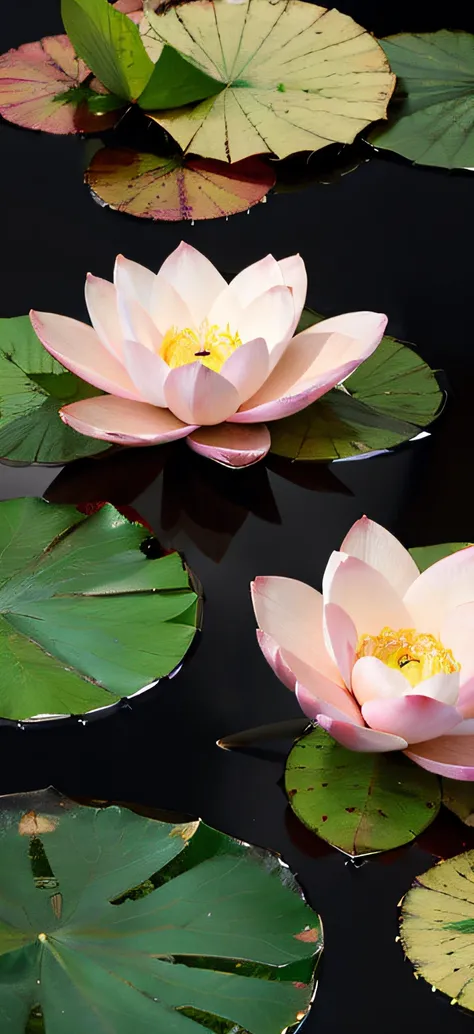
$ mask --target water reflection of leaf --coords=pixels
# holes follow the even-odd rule
[[[327,185],[336,183],[346,175],[358,169],[361,164],[365,164],[373,158],[375,153],[365,142],[357,140],[351,145],[332,145],[312,154],[295,154],[277,162],[271,163],[275,170],[277,179],[275,187],[275,194],[291,193],[316,184]]]
[[[217,562],[223,558],[230,544],[250,513],[267,523],[280,524],[280,516],[273,492],[269,472],[312,491],[350,494],[349,490],[324,465],[298,464],[272,455],[267,461],[237,472],[209,462],[189,450],[183,442],[177,442],[170,445],[144,449],[115,449],[101,456],[73,462],[62,469],[45,493],[46,500],[57,503],[83,504],[107,501],[119,506],[134,504],[163,543],[181,546],[180,537],[184,534],[207,556]]]
[[[51,502],[75,505],[86,503],[101,502],[105,500],[116,505],[130,504],[158,477],[163,468],[169,453],[166,446],[161,446],[139,450],[115,449],[93,459],[77,460],[63,468],[44,494],[44,498]]]

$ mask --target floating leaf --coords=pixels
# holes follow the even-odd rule
[[[143,46],[137,26],[127,15],[116,9],[106,0],[61,0],[61,14],[67,34],[76,52],[89,66],[97,77],[116,95],[126,100],[134,101],[139,97],[153,73],[153,65]]]
[[[126,100],[137,101],[143,107],[164,107],[184,105],[207,97],[223,89],[223,84],[189,62],[181,54],[169,47],[163,47],[155,63],[150,60],[143,45],[135,20],[105,0],[61,0],[61,11],[66,31],[77,52],[90,66],[95,74],[116,95]]]
[[[196,594],[191,588],[188,572],[177,553],[154,560],[147,558],[140,548],[145,533],[108,505],[89,517],[83,517],[73,507],[57,506],[35,499],[18,499],[0,503],[0,670],[0,716],[16,720],[41,715],[80,713],[113,703],[120,697],[132,694],[173,670],[182,659],[193,640],[198,619]]]
[[[145,47],[154,62],[159,58],[163,43],[172,46],[210,76],[218,78],[227,89],[194,107],[151,114],[186,151],[233,163],[254,154],[271,153],[281,157],[303,150],[315,151],[333,142],[349,143],[371,122],[384,116],[395,81],[381,48],[373,37],[344,14],[296,0],[245,0],[237,5],[223,0],[204,0],[158,14],[154,11],[157,2],[149,3],[140,26]]]
[[[443,396],[433,372],[413,350],[392,337],[385,336],[374,354],[359,367],[344,383],[343,388],[335,388],[306,409],[290,417],[271,423],[272,452],[297,460],[332,460],[391,448],[414,437],[438,415],[442,404]],[[324,318],[309,309],[305,309],[298,329],[302,330]]]
[[[100,132],[114,125],[117,119],[116,108],[120,102],[95,80],[89,81],[91,74],[89,68],[76,57],[73,46],[66,35],[45,37],[40,41],[23,45],[0,56],[0,114],[9,121],[27,128],[59,134],[69,134],[79,132]]]
[[[2,906],[0,910],[0,1010],[3,1034],[22,1034],[33,1007],[35,1017],[43,1017],[45,1034],[112,1031],[116,1034],[174,1034],[184,1029],[193,1032],[250,1031],[254,1034],[275,1034],[305,1017],[311,1003],[316,965],[323,945],[319,917],[304,903],[292,878],[273,855],[256,852],[199,822],[183,825],[146,818],[120,806],[84,807],[49,790],[3,799],[0,820]],[[20,835],[25,812],[47,820],[54,828],[43,835]]]
[[[432,987],[450,996],[452,1004],[457,1004],[474,1011],[474,851],[471,850],[439,863],[417,878],[404,899],[402,907],[400,929],[403,946],[417,973],[430,983]]]
[[[464,822],[467,826],[474,827],[474,784],[471,782],[467,782],[446,778],[442,778],[442,799],[445,806]]]
[[[275,173],[257,157],[234,164],[230,169],[228,164],[210,159],[194,159],[166,158],[125,149],[105,148],[96,153],[85,175],[85,180],[97,196],[115,209],[135,216],[168,221],[209,219],[239,213],[260,202],[275,183]]]
[[[349,751],[338,744],[321,728],[317,727],[296,742],[287,759],[285,777],[285,787],[293,811],[304,824],[323,839],[350,855],[357,855],[393,849],[412,840],[433,821],[440,807],[440,792],[438,780],[434,775],[412,764],[399,753],[362,753]]]
[[[211,77],[188,61],[176,50],[168,46],[164,46],[149,81],[143,91],[138,100],[140,107],[146,110],[184,106],[191,102],[200,101],[220,93],[226,87],[221,81]]]
[[[368,135],[369,142],[378,148],[390,149],[417,163],[452,168],[474,167],[474,35],[466,32],[441,30],[434,33],[400,34],[380,40],[393,70],[398,77],[397,90],[389,112],[389,120],[386,125],[374,127]]]
[[[421,572],[447,556],[453,554],[462,549],[469,547],[472,543],[443,543],[443,544],[421,547],[415,547],[409,550],[412,556]]]
[[[67,371],[47,353],[34,332],[28,317],[0,319],[0,457],[16,462],[31,463],[35,462],[57,464],[103,451],[107,446],[78,434],[61,422],[58,411],[61,405],[100,394],[97,390]]]

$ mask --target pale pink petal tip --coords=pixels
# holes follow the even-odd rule
[[[444,735],[461,722],[461,716],[455,707],[421,694],[408,694],[399,698],[372,699],[362,705],[363,718],[372,729],[402,737],[409,743],[417,743]]]
[[[222,465],[234,468],[246,467],[259,461],[268,453],[271,443],[270,433],[265,425],[251,425],[245,428],[226,423],[215,426],[200,428],[189,436],[187,440],[188,444],[193,451]]]
[[[261,629],[257,629],[257,640],[264,657],[267,662],[274,672],[277,677],[289,690],[294,691],[296,684],[296,678],[291,669],[283,657],[281,649],[275,639]]]
[[[345,722],[335,720],[320,713],[317,717],[318,724],[323,728],[340,744],[350,750],[361,752],[385,752],[405,749],[408,745],[407,741],[401,737],[374,730]]]
[[[91,437],[123,445],[145,446],[158,444],[184,437],[196,428],[182,423],[167,410],[158,408],[146,403],[126,400],[110,395],[96,396],[63,407],[60,411],[61,420],[79,433]]]
[[[462,781],[474,781],[474,736],[467,736],[447,735],[418,744],[412,744],[409,750],[404,751],[408,757],[421,767],[438,775]]]

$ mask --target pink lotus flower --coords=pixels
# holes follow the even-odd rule
[[[272,444],[265,421],[293,414],[309,405],[355,370],[378,346],[386,325],[386,316],[369,312],[357,312],[328,319],[293,337],[306,297],[307,278],[303,260],[297,255],[277,262],[271,255],[247,267],[228,284],[207,258],[183,242],[162,264],[157,276],[143,266],[119,256],[115,266],[114,284],[88,274],[86,285],[86,300],[93,327],[61,315],[31,312],[32,325],[44,346],[62,365],[86,381],[110,394],[73,403],[59,411],[64,422],[85,435],[125,445],[152,445],[187,436],[189,445],[197,452],[229,466],[246,466],[264,457]]]
[[[364,517],[353,525],[338,551],[331,555],[324,574],[322,594],[302,582],[282,577],[258,577],[252,585],[252,599],[259,628],[257,637],[264,656],[282,682],[295,692],[302,710],[345,747],[355,751],[374,752],[402,750],[420,766],[432,772],[462,780],[474,780],[474,547],[466,548],[437,562],[421,574],[409,553],[387,530]]]

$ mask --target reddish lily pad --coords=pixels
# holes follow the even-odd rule
[[[159,157],[126,149],[114,149],[104,148],[95,155],[86,173],[85,180],[96,196],[114,209],[139,217],[170,221],[211,219],[243,212],[262,200],[275,183],[275,175],[271,168],[257,158],[250,158],[232,165],[211,159],[184,159],[176,157]]]
[[[91,73],[85,63],[76,57],[73,47],[65,34],[45,38],[39,41],[25,44],[0,56],[0,114],[9,121],[29,129],[42,130],[56,134],[70,134],[78,132],[99,132],[114,125],[117,120],[117,110],[110,110],[111,95],[97,79],[90,79]],[[88,101],[95,101],[95,112],[91,111]],[[102,96],[104,111],[100,111],[100,100]]]

